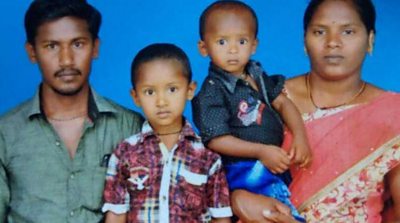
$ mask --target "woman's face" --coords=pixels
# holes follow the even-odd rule
[[[362,64],[365,57],[366,53],[372,50],[374,36],[374,32],[368,33],[366,29],[351,1],[337,0],[325,0],[317,9],[311,20],[310,24],[307,28],[305,36],[305,44],[307,52],[310,58],[312,71],[324,78],[331,80],[338,80],[353,75],[360,75]]]

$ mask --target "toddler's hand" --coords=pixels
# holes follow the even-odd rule
[[[287,153],[282,149],[276,146],[269,145],[265,145],[264,147],[260,149],[258,156],[257,155],[258,160],[262,162],[264,166],[266,166],[273,174],[281,173],[285,172],[289,167],[290,163],[290,159]]]
[[[294,164],[299,165],[299,167],[303,168],[308,166],[312,161],[312,156],[310,148],[308,142],[306,138],[296,137],[293,140],[289,154],[289,157]]]

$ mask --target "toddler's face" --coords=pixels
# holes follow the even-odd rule
[[[159,59],[147,62],[140,65],[137,71],[137,79],[135,84],[135,88],[130,92],[136,104],[142,108],[145,115],[153,129],[158,133],[178,131],[182,128],[182,114],[185,107],[186,100],[190,100],[193,98],[196,86],[195,83],[188,83],[188,79],[183,72],[182,66],[177,60],[171,59]]]
[[[206,20],[204,35],[204,40],[199,41],[199,47],[200,53],[204,56],[209,56],[214,64],[228,72],[238,76],[243,73],[245,67],[249,60],[251,55],[255,52],[258,42],[255,36],[255,32],[254,21],[251,13],[244,10],[236,9],[226,10],[220,9],[216,9],[211,12]]]

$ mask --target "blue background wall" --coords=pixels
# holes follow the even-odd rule
[[[129,96],[130,84],[130,64],[133,57],[139,50],[150,43],[159,42],[169,42],[177,44],[185,50],[190,58],[196,81],[201,84],[207,71],[208,59],[200,56],[197,50],[198,32],[198,18],[203,9],[213,1],[209,0],[176,0],[164,1],[114,0],[110,1],[102,0],[88,0],[103,14],[103,24],[100,32],[101,44],[100,57],[95,61],[91,76],[91,83],[98,92],[127,107],[137,110]],[[308,61],[303,50],[302,16],[308,0],[247,0],[246,2],[254,8],[259,18],[260,27],[259,36],[260,43],[257,52],[253,58],[261,61],[265,69],[270,73],[281,73],[289,77],[308,71]],[[0,7],[3,11],[0,15],[0,25],[1,29],[0,40],[0,115],[6,111],[32,96],[41,80],[40,74],[36,64],[30,63],[24,49],[25,35],[23,28],[23,16],[31,0],[19,0],[17,1],[0,1]],[[400,0],[375,0],[378,17],[377,22],[377,34],[375,48],[373,55],[367,57],[363,72],[364,79],[388,90],[400,91],[400,46],[399,42],[400,34]],[[190,117],[189,105],[185,114]]]

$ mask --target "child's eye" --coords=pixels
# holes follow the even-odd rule
[[[220,45],[224,45],[228,42],[224,39],[220,39],[216,42]]]
[[[171,93],[173,93],[177,91],[178,90],[177,87],[171,87],[167,90]]]
[[[145,91],[144,89],[144,94],[147,95],[151,96],[152,95],[155,93],[153,89],[146,89]]]
[[[241,45],[244,45],[248,43],[248,40],[246,39],[240,39],[239,42]]]

